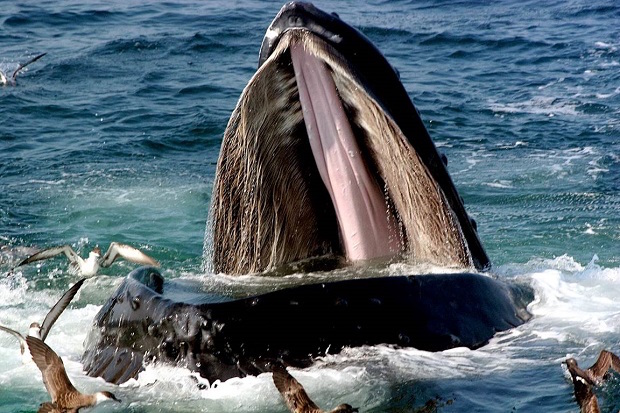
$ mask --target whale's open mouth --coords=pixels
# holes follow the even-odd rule
[[[484,269],[490,263],[445,167],[416,110],[391,66],[366,38],[337,18],[302,2],[285,5],[267,31],[261,50],[260,67],[244,90],[226,129],[217,169],[211,212],[213,270],[236,275],[286,267],[299,261],[312,262],[314,257],[331,256],[341,263],[396,256],[409,261],[463,269],[462,273],[426,274],[355,279],[303,282],[275,291],[261,291],[275,286],[270,280],[249,295],[213,303],[213,293],[178,294],[188,288],[177,280],[165,281],[156,269],[144,266],[132,272],[98,313],[86,342],[83,363],[87,373],[118,384],[137,376],[144,364],[152,361],[172,363],[189,368],[211,381],[270,372],[274,363],[304,367],[315,359],[350,347],[383,344],[437,351],[464,346],[477,349],[497,333],[524,323],[530,316],[526,308],[533,298],[531,287],[509,286],[491,277],[467,273],[468,268]]]
[[[231,273],[256,272],[316,256],[333,256],[349,262],[396,256],[413,262],[460,268],[485,268],[489,262],[443,163],[394,71],[367,39],[335,17],[306,4],[295,3],[281,11],[268,30],[261,51],[261,66],[245,88],[226,130],[219,161],[211,209],[213,234],[213,266],[216,271]]]

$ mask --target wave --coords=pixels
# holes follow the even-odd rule
[[[536,292],[536,300],[528,307],[535,317],[531,321],[515,329],[499,334],[486,346],[474,351],[462,347],[434,353],[411,349],[401,349],[388,346],[375,346],[346,349],[339,353],[320,358],[312,367],[303,370],[291,369],[291,373],[301,382],[319,405],[329,407],[344,402],[363,407],[367,411],[379,411],[394,404],[394,396],[405,397],[410,406],[421,406],[439,394],[441,400],[454,402],[459,409],[473,409],[479,402],[478,391],[469,384],[473,377],[493,395],[488,401],[490,410],[500,410],[505,407],[506,397],[499,397],[504,386],[510,386],[522,393],[530,390],[532,381],[548,382],[563,383],[560,362],[567,355],[577,355],[582,359],[596,354],[599,349],[610,344],[620,331],[620,305],[615,298],[620,292],[620,267],[601,267],[595,257],[585,265],[567,255],[552,259],[536,258],[524,264],[508,264],[497,269],[498,276],[532,283]],[[79,361],[86,332],[101,304],[89,304],[102,298],[121,281],[115,277],[87,280],[74,305],[60,318],[49,339],[49,343],[64,359],[70,375],[78,388],[107,388],[139,409],[157,405],[160,410],[172,412],[191,409],[250,412],[283,410],[283,405],[269,374],[210,383],[179,366],[151,364],[138,377],[117,388],[83,375]],[[10,286],[5,279],[0,284],[0,293],[13,295],[20,290],[22,299],[0,308],[0,322],[25,330],[28,320],[40,318],[61,292],[63,288],[50,288],[41,284],[33,289],[21,282]],[[42,385],[28,380],[32,373],[21,367],[16,343],[11,338],[0,335],[0,355],[7,355],[0,364],[0,382],[4,386],[38,388]],[[535,397],[547,397],[547,391],[539,391]],[[198,274],[187,276],[196,281]],[[550,372],[541,377],[540,370]],[[15,326],[14,320],[24,320]]]
[[[59,27],[65,26],[73,28],[77,24],[104,23],[109,24],[109,22],[123,15],[122,13],[105,10],[93,10],[50,12],[48,9],[30,6],[28,7],[23,7],[23,11],[12,15],[4,20],[3,25],[10,29],[17,29],[21,31],[35,27],[42,27],[46,26]]]
[[[522,36],[515,36],[495,39],[469,34],[456,34],[448,32],[434,33],[419,43],[423,46],[448,46],[452,47],[465,46],[484,46],[485,50],[502,49],[508,49],[517,47],[530,49],[542,47],[558,47],[557,43],[551,43],[529,39]]]

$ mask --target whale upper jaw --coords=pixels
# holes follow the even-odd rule
[[[490,262],[442,160],[394,69],[368,39],[334,15],[325,13],[306,3],[286,4],[267,30],[260,52],[259,68],[244,90],[227,126],[218,163],[211,213],[211,226],[213,230],[213,269],[218,272],[233,273],[257,272],[318,256],[336,256],[347,262],[389,257],[444,267],[481,270],[490,267]]]

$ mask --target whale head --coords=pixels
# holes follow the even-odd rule
[[[336,265],[381,258],[464,269],[486,269],[490,262],[443,161],[393,67],[366,37],[333,14],[328,14],[307,3],[292,2],[284,5],[267,30],[259,55],[259,68],[243,91],[225,131],[218,163],[210,214],[211,238],[205,242],[212,248],[213,271],[240,274],[261,271],[316,257],[334,257]]]

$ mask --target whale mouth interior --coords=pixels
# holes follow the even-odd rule
[[[325,40],[304,29],[291,29],[283,33],[276,48],[247,85],[229,122],[223,141],[211,210],[214,243],[220,247],[213,255],[214,268],[226,273],[245,273],[261,271],[317,256],[336,256],[347,262],[396,257],[417,263],[428,263],[445,267],[472,268],[472,259],[459,224],[443,193],[404,134],[367,88],[347,59]]]
[[[306,51],[302,43],[294,42],[288,47],[293,66],[301,109],[312,154],[322,181],[326,188],[334,208],[340,231],[340,239],[346,258],[352,261],[367,260],[395,255],[401,251],[405,240],[400,236],[394,211],[390,206],[389,196],[385,193],[378,180],[369,169],[365,160],[366,156],[361,150],[328,66],[320,59],[313,54]]]

